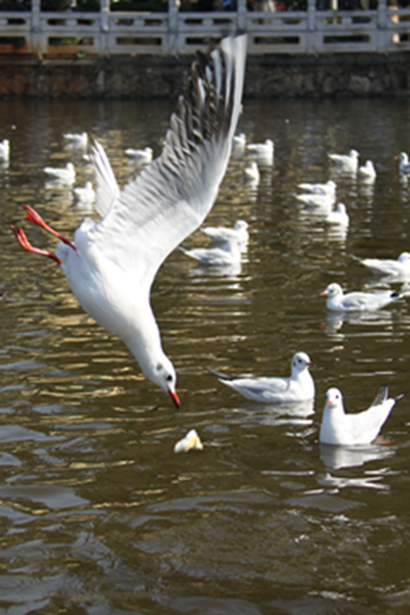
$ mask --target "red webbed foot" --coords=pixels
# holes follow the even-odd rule
[[[58,232],[48,225],[36,211],[31,207],[25,204],[24,208],[27,213],[26,219],[35,223],[48,232],[52,234],[75,250],[77,249],[74,244],[68,239],[63,236]]]
[[[11,228],[17,240],[24,249],[30,252],[44,256],[46,256],[54,260],[58,265],[62,265],[62,261],[52,252],[32,246],[29,242],[23,230],[12,225]]]

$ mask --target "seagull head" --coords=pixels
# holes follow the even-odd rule
[[[306,353],[302,352],[298,352],[293,356],[292,361],[292,376],[314,365],[310,358]]]
[[[149,379],[161,388],[167,393],[168,393],[177,409],[180,409],[180,400],[176,390],[176,383],[177,379],[175,369],[172,363],[165,354],[155,366],[153,370],[151,370],[150,374],[146,374]]]
[[[343,295],[343,291],[341,287],[338,283],[330,283],[324,291],[320,293],[320,296],[326,296],[330,298],[333,298],[337,296]]]
[[[342,403],[342,394],[340,390],[336,388],[330,388],[326,393],[326,407],[331,408],[339,407]]]

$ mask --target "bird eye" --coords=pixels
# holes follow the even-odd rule
[[[172,376],[170,375],[169,374],[166,378],[167,382],[171,382],[172,380]]]

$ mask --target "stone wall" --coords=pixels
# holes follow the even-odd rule
[[[0,58],[0,98],[25,97],[79,98],[161,98],[178,97],[184,86],[192,59],[180,58],[129,57],[110,59],[93,58],[40,60],[36,58],[24,59],[11,56]],[[348,54],[316,57],[310,56],[276,56],[252,57],[248,59],[245,87],[245,96],[250,98],[291,97],[401,96],[410,96],[410,52],[387,56],[372,54]]]

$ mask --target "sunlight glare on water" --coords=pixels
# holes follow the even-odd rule
[[[384,382],[394,397],[407,391],[410,371],[410,304],[406,297],[374,314],[329,315],[319,293],[335,280],[348,290],[402,287],[373,275],[353,257],[395,258],[409,246],[410,184],[400,178],[395,156],[410,149],[410,104],[402,100],[245,102],[238,129],[252,142],[275,141],[274,164],[260,164],[260,185],[245,182],[242,173],[251,160],[246,151],[234,151],[217,201],[205,224],[231,226],[240,218],[251,224],[249,246],[239,269],[217,270],[200,267],[177,249],[163,265],[154,284],[152,300],[166,351],[176,365],[182,408],[177,412],[161,391],[145,379],[124,345],[92,322],[79,306],[59,268],[53,262],[20,250],[9,229],[10,224],[22,225],[34,245],[51,248],[55,240],[24,220],[24,203],[35,207],[47,222],[69,237],[90,209],[76,204],[72,189],[46,185],[45,166],[63,166],[71,160],[77,169],[76,187],[94,178],[82,151],[67,148],[62,133],[86,131],[104,144],[121,187],[142,170],[126,157],[124,149],[151,146],[159,155],[173,105],[155,102],[83,102],[17,101],[0,103],[0,139],[11,139],[11,163],[0,168],[2,241],[0,489],[1,562],[0,609],[6,613],[77,613],[308,614],[330,613],[363,614],[408,613],[410,603],[409,568],[409,398],[399,400],[382,432],[383,440],[363,448],[320,446],[318,436],[326,389],[334,385],[343,391],[347,412],[367,408]],[[300,349],[311,355],[317,392],[314,404],[271,406],[248,402],[210,375],[209,370],[258,376],[289,375],[291,356]],[[346,204],[351,223],[347,232],[337,232],[295,198],[301,181],[325,182],[332,177],[337,182],[337,200]],[[346,153],[353,148],[375,163],[378,174],[374,184],[334,172],[327,158],[328,152]],[[175,455],[173,445],[194,427],[204,443],[204,451]],[[207,246],[207,237],[199,231],[183,242],[186,248]]]

